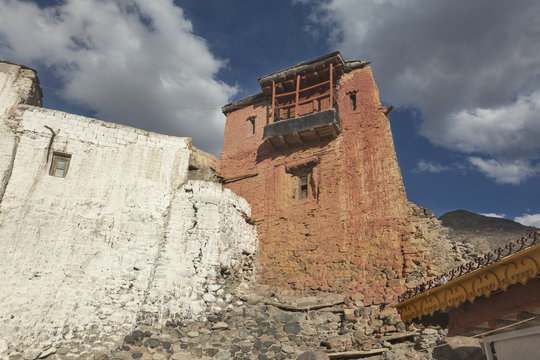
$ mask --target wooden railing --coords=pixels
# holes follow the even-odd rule
[[[272,95],[271,118],[271,122],[275,121],[276,110],[286,109],[290,109],[294,108],[294,113],[295,117],[299,116],[299,106],[325,97],[329,97],[331,108],[333,105],[333,65],[331,62],[329,70],[329,80],[310,86],[304,88],[300,88],[300,75],[297,75],[296,82],[296,90],[283,93],[276,94],[276,84],[274,79],[272,82]],[[328,86],[328,90],[323,93],[300,101],[300,94],[324,86]],[[287,97],[290,96],[295,96],[294,101],[288,104],[276,105],[277,99]]]

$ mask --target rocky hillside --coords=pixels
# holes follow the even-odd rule
[[[487,251],[504,245],[509,242],[517,239],[539,229],[533,227],[525,226],[511,220],[481,215],[464,210],[456,210],[442,215],[439,219],[442,223],[442,225],[449,228],[449,239],[453,242],[460,242],[473,244],[477,248],[482,251]]]

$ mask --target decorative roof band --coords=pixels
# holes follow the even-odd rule
[[[473,271],[468,270],[472,267],[464,267],[460,270],[468,272],[452,280],[421,293],[414,297],[403,301],[395,306],[400,313],[402,321],[409,323],[414,319],[420,319],[424,316],[432,315],[436,312],[455,308],[466,301],[473,302],[479,297],[488,297],[493,293],[500,290],[505,291],[511,286],[520,283],[525,285],[528,280],[536,278],[540,273],[540,244],[536,244],[538,233],[525,238],[521,238],[516,249],[522,245],[521,251],[517,250],[514,254],[507,256],[498,249],[491,253],[501,257],[497,262],[495,255],[488,257],[484,256],[483,259],[487,259],[492,262]],[[513,245],[502,247],[510,252]],[[531,244],[525,242],[531,240]]]
[[[493,250],[482,256],[477,257],[474,261],[469,262],[464,265],[460,265],[446,272],[434,279],[423,283],[409,290],[408,290],[398,297],[398,301],[402,302],[426,291],[434,288],[447,282],[476,270],[496,262],[506,257],[530,247],[531,247],[538,243],[540,235],[540,231],[529,233],[528,237],[522,237],[516,241],[512,241],[505,245]]]

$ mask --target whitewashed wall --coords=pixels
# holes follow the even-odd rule
[[[190,138],[171,137],[57,111],[23,105],[11,119],[18,142],[10,176],[0,207],[0,357],[19,352],[26,358],[42,356],[63,346],[76,349],[80,356],[92,345],[92,351],[108,347],[134,327],[138,316],[150,314],[159,320],[179,316],[201,316],[209,306],[217,307],[224,302],[218,300],[224,280],[219,276],[221,268],[234,268],[244,252],[253,253],[257,244],[256,231],[245,219],[251,215],[247,202],[214,182],[186,181],[191,150]],[[66,178],[50,177],[49,170],[53,151],[72,154]],[[45,126],[50,127],[57,133],[47,162],[47,155],[51,133]]]
[[[15,64],[0,62],[0,165],[0,203],[11,171],[13,157],[17,144],[17,139],[10,126],[8,118],[13,114],[20,104],[41,105],[41,93],[35,71],[20,66]]]

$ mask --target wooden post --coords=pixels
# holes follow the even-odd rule
[[[297,75],[296,88],[296,95],[295,112],[295,117],[299,117],[298,108],[299,110],[298,104],[299,106],[299,98],[300,80],[300,75]]]
[[[333,65],[334,64],[330,63],[330,67],[329,72],[330,70],[329,78],[330,96],[330,108],[333,108]]]
[[[275,102],[275,80],[273,80],[272,83],[272,97],[271,114],[271,123],[273,123],[275,118],[274,110]]]

